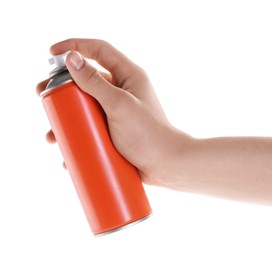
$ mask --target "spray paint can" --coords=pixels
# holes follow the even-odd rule
[[[113,145],[109,134],[106,116],[100,104],[92,97],[81,90],[72,79],[65,65],[65,61],[68,53],[54,56],[48,61],[53,68],[50,72],[50,80],[45,90],[41,93],[42,101],[55,136],[61,151],[82,205],[89,224],[94,235],[99,235],[116,231],[133,223],[139,222],[149,217],[152,213],[152,211],[136,168],[132,165],[120,155]]]

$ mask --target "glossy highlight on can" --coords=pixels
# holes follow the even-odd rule
[[[106,234],[120,229],[133,223],[137,223],[151,215],[152,211],[136,168],[117,152],[110,138],[106,116],[100,104],[92,97],[81,90],[72,79],[65,65],[66,54],[55,56],[49,61],[56,67],[50,72],[51,79],[46,88],[41,94],[43,104],[55,136],[58,143],[82,205],[89,224],[94,235]]]

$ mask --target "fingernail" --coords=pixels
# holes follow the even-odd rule
[[[79,70],[83,67],[84,61],[82,57],[79,53],[75,52],[71,52],[73,53],[70,56],[70,64],[72,65],[75,70]]]

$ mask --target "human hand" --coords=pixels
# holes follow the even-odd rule
[[[85,39],[71,39],[56,44],[51,47],[51,51],[52,55],[58,55],[69,50],[73,51],[68,56],[66,60],[67,67],[73,79],[82,90],[91,95],[100,103],[106,113],[112,142],[121,155],[138,168],[140,176],[145,183],[160,185],[166,185],[166,174],[169,170],[170,158],[174,156],[176,150],[178,149],[175,140],[178,133],[169,123],[158,100],[148,77],[144,71],[107,42],[99,40]],[[86,58],[90,58],[97,61],[100,65],[106,69],[109,73],[102,73],[88,63]],[[44,89],[48,81],[46,80],[37,85],[37,92],[39,93]],[[53,132],[49,131],[47,135],[47,140],[52,143],[55,139]]]
[[[73,79],[82,90],[91,95],[100,103],[106,113],[112,142],[121,155],[138,168],[140,176],[145,183],[167,187],[173,189],[213,195],[238,200],[271,204],[271,151],[272,143],[271,138],[240,138],[230,137],[197,139],[193,138],[171,126],[165,115],[153,89],[151,82],[145,72],[121,53],[108,43],[100,40],[82,39],[71,39],[56,44],[51,47],[51,53],[56,56],[69,50],[73,51],[68,56],[66,62],[67,67]],[[84,56],[95,60],[109,72],[103,74],[89,64]],[[37,92],[40,93],[48,83],[48,79],[37,85]],[[46,136],[49,142],[55,142],[55,138],[51,130]]]

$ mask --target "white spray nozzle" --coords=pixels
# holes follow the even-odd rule
[[[64,53],[59,55],[52,56],[48,61],[51,68],[50,71],[50,76],[53,76],[65,70],[66,70],[66,59],[68,55],[71,51],[68,51]]]

